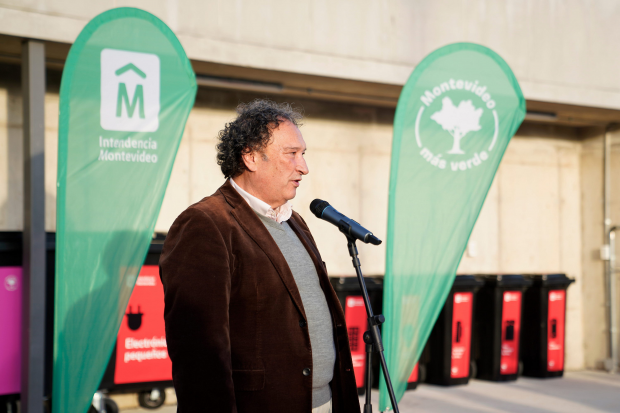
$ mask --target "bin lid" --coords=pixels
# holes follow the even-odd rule
[[[554,274],[537,274],[527,275],[533,281],[534,285],[538,285],[548,287],[566,288],[572,283],[576,280],[568,277],[563,273],[558,273]]]
[[[23,244],[23,233],[14,231],[8,231],[6,232],[0,232],[0,252],[21,252]],[[46,250],[51,251],[55,250],[55,242],[56,234],[53,232],[46,232]]]
[[[478,289],[484,285],[484,281],[474,275],[456,275],[452,288],[454,290],[470,290],[474,291]]]
[[[330,277],[330,280],[335,291],[338,292],[357,292],[361,293],[361,291],[357,277]],[[382,291],[383,287],[383,282],[382,278],[368,277],[363,277],[366,284],[367,291]]]
[[[10,231],[4,232],[0,231],[0,252],[21,252],[23,243],[23,232]],[[162,250],[165,238],[165,234],[157,233],[156,234],[151,242],[148,253],[156,254],[160,254]],[[46,251],[55,251],[56,245],[56,232],[46,232]]]
[[[523,275],[519,274],[495,274],[491,275],[483,275],[484,281],[486,285],[494,286],[500,288],[508,288],[506,289],[515,288],[526,288],[532,285],[533,281]]]

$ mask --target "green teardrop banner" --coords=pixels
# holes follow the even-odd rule
[[[147,12],[132,8],[117,8],[102,13],[88,23],[72,46],[63,72],[60,95],[57,201],[57,233],[54,332],[54,355],[52,404],[54,413],[85,413],[98,387],[112,351],[118,330],[139,271],[146,255],[188,115],[194,103],[197,87],[192,67],[178,39],[162,21]]]
[[[515,76],[502,58],[490,49],[472,43],[457,43],[440,48],[429,55],[417,66],[401,92],[395,116],[390,181],[386,267],[383,310],[386,320],[383,330],[386,357],[397,398],[402,398],[410,375],[450,290],[461,258],[507,145],[525,117],[525,101]],[[384,380],[380,380],[380,408],[383,412],[390,406]]]

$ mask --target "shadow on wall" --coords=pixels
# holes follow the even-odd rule
[[[93,276],[80,279],[73,278],[66,281],[78,287],[71,289],[64,299],[73,303],[67,311],[63,322],[60,326],[58,348],[58,356],[67,367],[63,370],[70,373],[65,374],[60,397],[65,400],[69,398],[73,399],[76,390],[99,385],[100,373],[106,368],[112,351],[119,325],[125,313],[127,304],[141,265],[131,267],[125,265],[133,261],[131,252],[136,250],[134,245],[140,237],[139,233],[128,231],[118,231],[109,237],[105,245],[100,268]],[[91,245],[98,245],[101,233],[85,233],[79,242]],[[92,394],[81,395],[90,399]]]
[[[6,113],[4,114],[5,124],[1,125],[6,131],[5,154],[7,162],[4,172],[7,175],[0,180],[0,185],[6,186],[4,191],[6,198],[0,200],[0,229],[5,231],[10,230],[21,230],[23,226],[23,172],[24,168],[23,161],[23,141],[22,136],[23,112],[21,90],[21,75],[19,66],[1,65],[0,70],[0,88],[5,90],[4,101]]]
[[[5,143],[1,137],[2,133],[0,130],[0,159],[5,156],[6,162],[6,168],[0,169],[0,231],[21,231],[23,227],[24,171],[23,154],[23,104],[21,86],[21,69],[19,65],[0,64],[0,99],[5,99],[0,104],[4,106],[5,113],[0,115],[0,119],[4,118],[6,122],[0,123],[0,128],[4,128]],[[50,229],[49,220],[55,221],[55,209],[56,197],[55,190],[51,193],[46,191],[45,199],[46,211],[46,229]],[[46,74],[47,79],[47,93],[59,93],[61,72],[48,70]],[[50,168],[46,166],[46,174]],[[0,161],[0,165],[5,162]],[[56,225],[51,225],[53,229]]]

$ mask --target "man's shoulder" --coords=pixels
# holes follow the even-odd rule
[[[213,218],[224,215],[228,215],[232,208],[219,189],[216,192],[189,206],[185,211],[197,212],[201,212],[206,215]]]
[[[202,199],[186,208],[176,219],[175,223],[187,221],[204,220],[212,221],[215,225],[221,224],[228,221],[231,216],[230,212],[232,207],[227,201],[225,197],[221,192],[219,188],[215,193]]]

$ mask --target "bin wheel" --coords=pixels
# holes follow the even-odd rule
[[[106,411],[106,413],[119,413],[119,409],[117,403],[113,400],[109,398],[105,397],[104,400],[104,404]],[[91,404],[89,408],[87,413],[99,413],[97,409]]]
[[[160,407],[164,404],[166,396],[164,388],[154,388],[151,390],[145,390],[138,393],[138,401],[140,406],[147,409],[156,409]]]
[[[518,368],[517,376],[520,377],[522,376],[524,368],[524,365],[522,361],[519,361]]]
[[[107,398],[104,398],[104,402],[106,411],[106,413],[119,413],[119,408],[117,404],[113,399],[109,398],[105,397]]]
[[[477,363],[473,360],[471,360],[470,363],[470,374],[469,378],[471,379],[476,378],[477,374]]]

